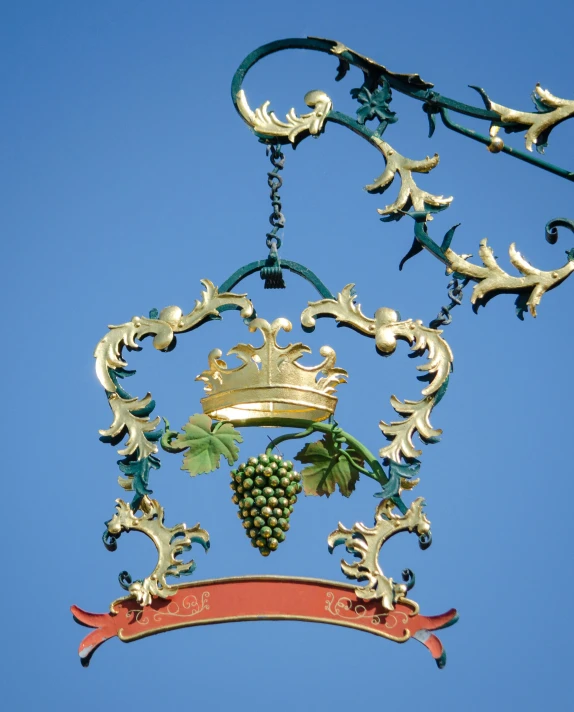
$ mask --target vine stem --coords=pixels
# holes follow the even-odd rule
[[[372,469],[372,473],[361,466],[357,467],[362,473],[384,486],[389,480],[377,457],[362,443],[347,432],[341,429],[339,425],[277,417],[273,422],[274,427],[283,427],[305,429],[299,433],[289,433],[278,437],[269,443],[266,452],[271,452],[275,446],[287,440],[307,437],[314,432],[320,432],[330,434],[337,428],[338,432],[352,449],[360,453]],[[257,419],[239,420],[230,421],[236,428],[247,427],[269,427],[268,419]],[[352,463],[356,467],[356,463]]]

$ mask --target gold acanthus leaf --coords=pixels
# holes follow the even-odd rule
[[[124,346],[137,351],[141,349],[136,340],[141,341],[145,336],[154,335],[153,344],[156,349],[164,351],[171,345],[175,334],[190,331],[211,316],[219,316],[218,307],[229,305],[238,307],[243,318],[253,315],[253,305],[245,294],[219,293],[218,288],[210,281],[206,279],[200,281],[205,289],[200,300],[196,300],[193,310],[185,315],[180,308],[174,305],[164,308],[157,319],[142,317],[133,317],[131,321],[123,324],[109,326],[109,331],[97,345],[94,354],[96,361],[96,372],[98,379],[109,395],[109,402],[115,418],[109,429],[100,431],[101,436],[117,437],[126,430],[130,436],[125,450],[117,451],[121,454],[134,454],[137,450],[138,460],[157,452],[157,447],[145,438],[145,433],[153,431],[160,422],[159,417],[152,421],[146,416],[133,414],[144,409],[151,399],[150,393],[142,399],[134,398],[130,399],[122,398],[112,377],[110,371],[116,369],[125,369],[127,365],[122,353]]]
[[[391,405],[398,414],[407,417],[402,420],[389,422],[380,421],[379,426],[386,438],[391,441],[389,445],[380,449],[379,456],[398,462],[403,458],[412,459],[420,456],[423,452],[415,448],[413,441],[413,437],[417,432],[424,442],[436,442],[443,430],[433,428],[430,422],[430,413],[434,405],[434,399],[431,395],[418,401],[406,400],[402,402],[393,395],[391,399]]]
[[[123,399],[116,393],[109,395],[109,403],[114,416],[111,426],[106,430],[99,430],[101,436],[109,438],[117,438],[127,432],[128,440],[124,449],[118,450],[119,454],[125,456],[138,452],[138,459],[142,459],[158,451],[157,446],[145,437],[145,433],[151,433],[158,427],[161,421],[160,416],[151,421],[148,416],[137,416],[138,411],[145,411],[152,398],[150,392],[142,398]]]
[[[385,610],[390,611],[394,609],[394,604],[406,595],[407,587],[403,584],[395,584],[392,579],[385,576],[379,564],[379,554],[384,543],[393,536],[403,531],[414,532],[421,536],[429,535],[430,523],[423,511],[425,501],[421,498],[416,498],[403,517],[392,513],[394,504],[388,500],[382,500],[376,510],[374,527],[368,527],[359,522],[350,529],[339,523],[338,528],[329,535],[328,542],[330,550],[339,545],[344,544],[347,550],[359,559],[351,564],[342,559],[341,568],[347,578],[367,581],[367,585],[355,588],[355,594],[363,600],[379,600]]]
[[[412,206],[415,211],[420,212],[428,211],[428,205],[438,208],[443,208],[449,205],[453,200],[452,196],[448,197],[433,195],[419,188],[413,178],[412,173],[428,173],[439,164],[439,154],[420,160],[413,160],[405,157],[380,138],[374,137],[370,140],[382,153],[386,162],[386,170],[371,184],[366,186],[367,192],[384,192],[391,184],[398,172],[401,179],[401,186],[396,200],[382,209],[378,209],[378,214],[387,215],[408,210]],[[429,214],[427,220],[433,219]]]
[[[332,102],[329,96],[320,90],[314,90],[307,93],[304,98],[305,102],[314,111],[297,116],[293,107],[288,113],[286,122],[279,120],[273,112],[269,112],[270,101],[266,101],[262,106],[252,111],[248,104],[245,92],[241,89],[236,96],[237,106],[241,115],[248,125],[259,135],[267,137],[286,137],[291,143],[295,143],[307,134],[316,136],[322,132],[326,118],[332,107]]]
[[[551,271],[542,271],[532,266],[516,249],[515,243],[511,244],[509,250],[510,261],[523,276],[519,277],[510,275],[499,266],[486,238],[480,242],[479,254],[484,266],[477,265],[467,261],[473,255],[459,255],[449,248],[445,252],[445,257],[448,262],[447,272],[454,272],[469,277],[479,283],[474,287],[471,299],[472,304],[498,292],[523,292],[531,290],[527,303],[530,313],[535,318],[537,314],[537,307],[545,293],[561,284],[574,270],[574,260],[570,260],[561,268]]]
[[[448,343],[441,337],[442,331],[423,326],[420,320],[400,320],[397,312],[388,308],[379,308],[373,320],[363,314],[353,292],[354,284],[348,284],[338,295],[336,300],[328,299],[311,302],[301,315],[301,322],[305,328],[314,329],[317,316],[327,316],[335,318],[337,322],[347,324],[357,331],[375,339],[377,350],[384,355],[391,355],[395,350],[399,339],[409,343],[413,352],[421,354],[428,351],[428,362],[416,368],[420,371],[426,372],[432,380],[422,391],[423,398],[417,402],[407,400],[403,403],[393,395],[390,403],[400,415],[407,415],[406,419],[388,424],[381,420],[380,428],[391,443],[380,451],[380,456],[399,462],[401,458],[417,457],[422,452],[415,450],[412,438],[417,431],[425,441],[431,442],[441,434],[442,430],[436,430],[431,426],[429,417],[439,391],[445,384],[452,369],[453,355]]]
[[[487,108],[500,114],[501,122],[518,124],[529,126],[525,136],[526,149],[532,151],[533,144],[537,146],[541,136],[545,140],[552,129],[560,123],[574,116],[574,100],[567,100],[555,96],[547,90],[543,89],[540,84],[536,84],[533,96],[534,102],[546,107],[547,111],[533,112],[527,112],[514,110],[491,101],[482,90],[480,90]],[[489,134],[494,137],[498,134],[501,127],[492,123]],[[538,150],[543,153],[543,145]]]
[[[164,510],[158,501],[145,496],[140,505],[142,515],[138,517],[131,509],[129,504],[120,499],[116,500],[116,512],[107,525],[107,530],[110,535],[117,538],[122,532],[139,531],[151,538],[158,551],[158,562],[152,573],[141,581],[135,581],[129,587],[129,597],[134,598],[143,606],[150,605],[154,597],[169,598],[177,592],[178,587],[169,585],[166,581],[166,576],[176,576],[191,573],[195,567],[194,561],[183,562],[175,558],[191,548],[192,543],[200,543],[206,551],[209,547],[209,534],[197,524],[190,528],[183,523],[170,528],[164,526]]]

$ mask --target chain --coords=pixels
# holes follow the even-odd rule
[[[282,240],[278,233],[285,226],[285,218],[283,214],[279,190],[282,186],[283,180],[279,173],[284,167],[285,157],[279,144],[267,146],[266,152],[274,169],[268,172],[268,184],[271,191],[270,195],[273,211],[268,219],[273,228],[266,235],[266,244],[269,249],[269,254],[266,264],[261,270],[260,277],[265,280],[264,288],[269,289],[285,288],[278,251],[282,245]]]
[[[436,318],[430,322],[429,327],[433,329],[436,329],[450,324],[452,320],[451,310],[462,303],[463,297],[463,290],[470,280],[466,277],[460,285],[458,278],[454,277],[447,286],[447,294],[451,301],[448,306],[442,306],[440,311]]]

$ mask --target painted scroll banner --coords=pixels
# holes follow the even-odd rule
[[[77,623],[96,629],[84,638],[79,647],[79,653],[82,664],[87,666],[94,651],[105,641],[116,636],[124,642],[130,642],[147,636],[182,627],[230,622],[265,620],[293,620],[340,625],[368,632],[402,643],[412,638],[418,640],[428,648],[439,667],[444,667],[446,656],[442,643],[431,631],[442,629],[454,624],[458,618],[456,610],[452,609],[439,616],[424,616],[419,614],[418,604],[405,598],[395,605],[395,610],[386,613],[377,601],[363,601],[356,596],[353,585],[314,579],[272,576],[226,578],[196,582],[178,587],[177,593],[168,600],[155,597],[151,605],[143,608],[132,598],[119,599],[111,605],[110,613],[96,614],[86,612],[76,606],[70,608]]]

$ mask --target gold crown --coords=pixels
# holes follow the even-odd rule
[[[276,319],[272,324],[261,318],[256,318],[249,325],[250,332],[261,331],[264,339],[263,345],[257,348],[248,344],[238,344],[227,353],[236,356],[244,363],[236,368],[229,370],[220,349],[213,349],[208,356],[209,370],[202,372],[197,378],[205,383],[205,392],[209,394],[201,400],[204,413],[217,420],[240,420],[284,417],[285,418],[318,421],[324,420],[334,413],[338,399],[334,394],[338,384],[346,381],[347,373],[344,369],[335,367],[336,357],[335,351],[329,346],[321,346],[320,353],[324,358],[323,362],[313,367],[302,366],[298,361],[305,353],[311,353],[311,348],[301,343],[291,344],[281,348],[277,343],[277,334],[282,329],[288,333],[292,328],[291,322],[283,318]]]

